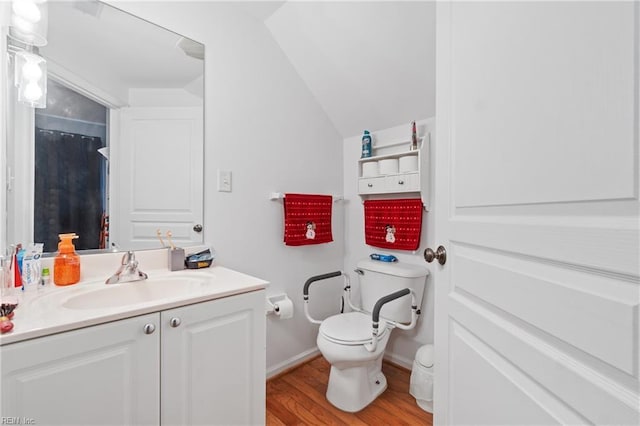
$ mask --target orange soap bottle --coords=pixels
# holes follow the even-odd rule
[[[54,283],[60,286],[69,285],[77,283],[80,281],[80,256],[76,253],[72,240],[79,237],[74,233],[70,233],[68,234],[59,234],[60,241],[58,245],[58,253],[54,260]]]

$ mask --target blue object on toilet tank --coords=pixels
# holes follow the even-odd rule
[[[372,156],[372,139],[370,134],[368,130],[364,130],[364,133],[362,137],[362,153],[361,158],[367,158]]]
[[[376,260],[386,262],[395,262],[399,260],[394,256],[392,255],[387,255],[374,253],[374,254],[369,255],[372,260]]]

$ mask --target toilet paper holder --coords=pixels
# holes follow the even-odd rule
[[[265,301],[265,315],[269,315],[271,314],[278,315],[280,309],[278,303],[286,300],[290,300],[285,293],[275,295],[268,296]]]

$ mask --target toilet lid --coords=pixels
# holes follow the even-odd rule
[[[350,312],[332,316],[324,320],[320,326],[319,332],[328,339],[334,341],[345,344],[363,344],[371,341],[372,335],[372,319],[371,315],[358,312]],[[387,331],[387,326],[386,322],[380,318],[378,339],[383,337]]]

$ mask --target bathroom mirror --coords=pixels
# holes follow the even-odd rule
[[[7,170],[10,184],[7,189],[7,244],[37,242],[45,243],[45,252],[55,252],[59,233],[73,232],[80,235],[75,245],[79,250],[114,249],[145,249],[162,247],[156,233],[160,230],[166,243],[166,231],[171,231],[174,243],[185,246],[201,243],[203,226],[203,181],[204,45],[98,1],[48,1],[48,44],[38,51],[47,60],[47,109],[36,109],[17,103],[13,85],[9,84],[7,122]]]

